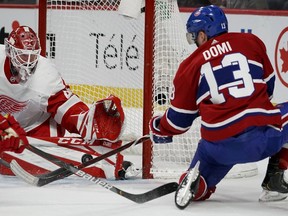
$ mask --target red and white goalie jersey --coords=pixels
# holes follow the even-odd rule
[[[76,128],[77,122],[77,117],[72,116],[89,110],[88,106],[81,101],[69,88],[65,83],[56,69],[54,65],[49,62],[50,60],[40,56],[36,69],[34,73],[25,84],[18,84],[11,74],[9,60],[5,54],[5,47],[0,44],[1,75],[0,73],[0,109],[1,113],[11,113],[30,136],[36,135],[39,136],[63,136],[66,128],[70,133],[78,133]]]
[[[261,40],[253,34],[239,33],[227,33],[210,40],[200,47],[185,60],[181,64],[174,78],[171,99],[171,106],[166,112],[160,123],[160,130],[163,135],[173,135],[183,133],[189,129],[193,121],[197,116],[201,116],[201,134],[203,138],[209,141],[217,141],[230,137],[239,133],[249,126],[259,126],[269,124],[281,128],[281,119],[280,110],[274,107],[270,100],[273,94],[275,78],[272,67],[267,55],[265,46]],[[246,44],[246,46],[240,46],[240,44]]]
[[[116,140],[121,132],[122,126],[124,119],[119,120],[124,114],[117,116],[116,111],[123,113],[121,106],[121,101],[117,98],[111,96],[105,99],[99,101],[93,106],[89,107],[76,96],[65,83],[61,76],[49,59],[40,56],[34,72],[25,83],[19,84],[11,72],[11,63],[5,53],[5,47],[0,44],[0,62],[1,66],[0,79],[0,113],[13,115],[26,132],[28,136],[35,137],[63,137],[67,132],[80,135],[84,138],[92,140],[91,144],[96,144],[94,150],[88,151],[79,146],[79,150],[75,147],[73,153],[79,155],[77,161],[71,161],[72,155],[59,155],[68,162],[73,164],[78,163],[85,151],[92,155],[97,156],[120,146],[122,142]],[[94,167],[90,168],[93,174],[99,177],[112,178],[119,178],[118,171],[122,169],[123,156],[119,153],[113,157],[103,162],[101,166],[98,162],[97,166],[101,168]],[[28,168],[32,173],[36,174],[45,171],[32,161],[29,161]],[[15,157],[17,157],[19,163],[26,165],[28,163],[20,159],[18,154],[13,156],[7,153],[3,153],[0,157],[9,161]],[[112,106],[107,111],[105,105],[108,102],[111,106],[115,101],[118,105],[115,111]],[[3,169],[0,165],[0,174],[13,174],[7,169]],[[97,127],[97,134],[96,136],[93,127]],[[87,126],[89,124],[93,126],[91,131]],[[112,126],[115,130],[113,134]],[[111,116],[115,113],[116,117]],[[24,160],[30,160],[28,157]],[[109,134],[105,133],[109,130]],[[115,139],[115,142],[110,141]]]

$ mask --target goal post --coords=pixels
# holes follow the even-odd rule
[[[153,26],[154,20],[154,13],[155,9],[154,2],[155,0],[150,1],[146,0],[145,3],[145,27],[146,31],[144,33],[144,89],[144,93],[143,97],[144,101],[143,114],[143,134],[150,134],[149,127],[149,122],[152,117],[153,113],[152,106],[153,94],[152,85],[153,79],[152,81],[153,67],[153,57],[154,25]],[[153,175],[151,174],[151,170],[152,162],[151,164],[152,154],[152,142],[148,141],[143,147],[142,156],[142,178],[153,178]]]
[[[149,121],[153,115],[162,114],[169,106],[169,96],[171,91],[173,78],[181,61],[193,52],[196,47],[188,45],[186,38],[185,21],[181,15],[176,0],[142,0],[145,9],[134,13],[133,18],[121,15],[118,10],[122,0],[40,0],[39,5],[39,27],[38,31],[42,48],[42,55],[50,59],[54,63],[66,82],[77,95],[87,104],[91,104],[95,101],[106,97],[110,94],[114,94],[121,98],[123,107],[126,117],[126,125],[123,138],[128,139],[133,139],[149,133]],[[139,151],[142,156],[142,178],[178,178],[188,167],[195,151],[200,137],[200,119],[197,119],[190,130],[182,135],[174,136],[173,143],[156,145],[150,142],[146,142]],[[253,168],[245,169],[245,176],[254,175],[257,169]],[[242,172],[238,172],[236,177],[240,177]]]
[[[42,48],[42,54],[53,61],[66,82],[77,95],[88,104],[107,96],[110,94],[115,94],[121,98],[126,116],[126,130],[125,138],[129,139],[133,139],[145,134],[149,133],[148,123],[152,115],[152,81],[151,77],[153,68],[153,19],[154,1],[149,1],[146,5],[146,12],[141,14],[137,19],[131,19],[119,15],[117,11],[119,6],[120,1],[100,0],[91,1],[79,0],[70,0],[66,1],[52,0],[41,0],[39,3],[39,22],[38,29],[40,41]],[[151,178],[150,170],[151,164],[151,142],[146,142],[141,153],[143,154],[142,164],[143,174],[143,178]]]

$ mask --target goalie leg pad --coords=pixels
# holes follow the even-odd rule
[[[29,171],[29,173],[36,175],[47,173],[49,170],[46,169],[21,159],[8,153],[2,152],[0,155],[1,158],[6,161],[10,163],[12,160],[16,160],[25,170]],[[14,176],[14,174],[9,168],[5,167],[2,165],[0,165],[0,174],[3,175],[9,175]]]

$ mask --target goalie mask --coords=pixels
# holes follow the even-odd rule
[[[7,57],[10,59],[11,72],[13,76],[14,76],[18,79],[19,83],[25,83],[28,79],[34,72],[36,68],[41,51],[40,44],[39,40],[36,34],[30,27],[26,26],[21,26],[14,30],[13,30],[5,41],[5,48]]]

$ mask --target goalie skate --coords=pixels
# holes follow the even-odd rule
[[[194,198],[198,190],[200,180],[200,176],[199,169],[200,162],[198,161],[193,169],[190,169],[178,187],[178,188],[175,194],[175,202],[176,206],[180,209],[185,209]]]
[[[141,173],[141,169],[137,168],[132,162],[128,161],[123,161],[122,165],[122,169],[118,171],[118,175],[120,180],[130,179],[135,177],[139,175]]]

